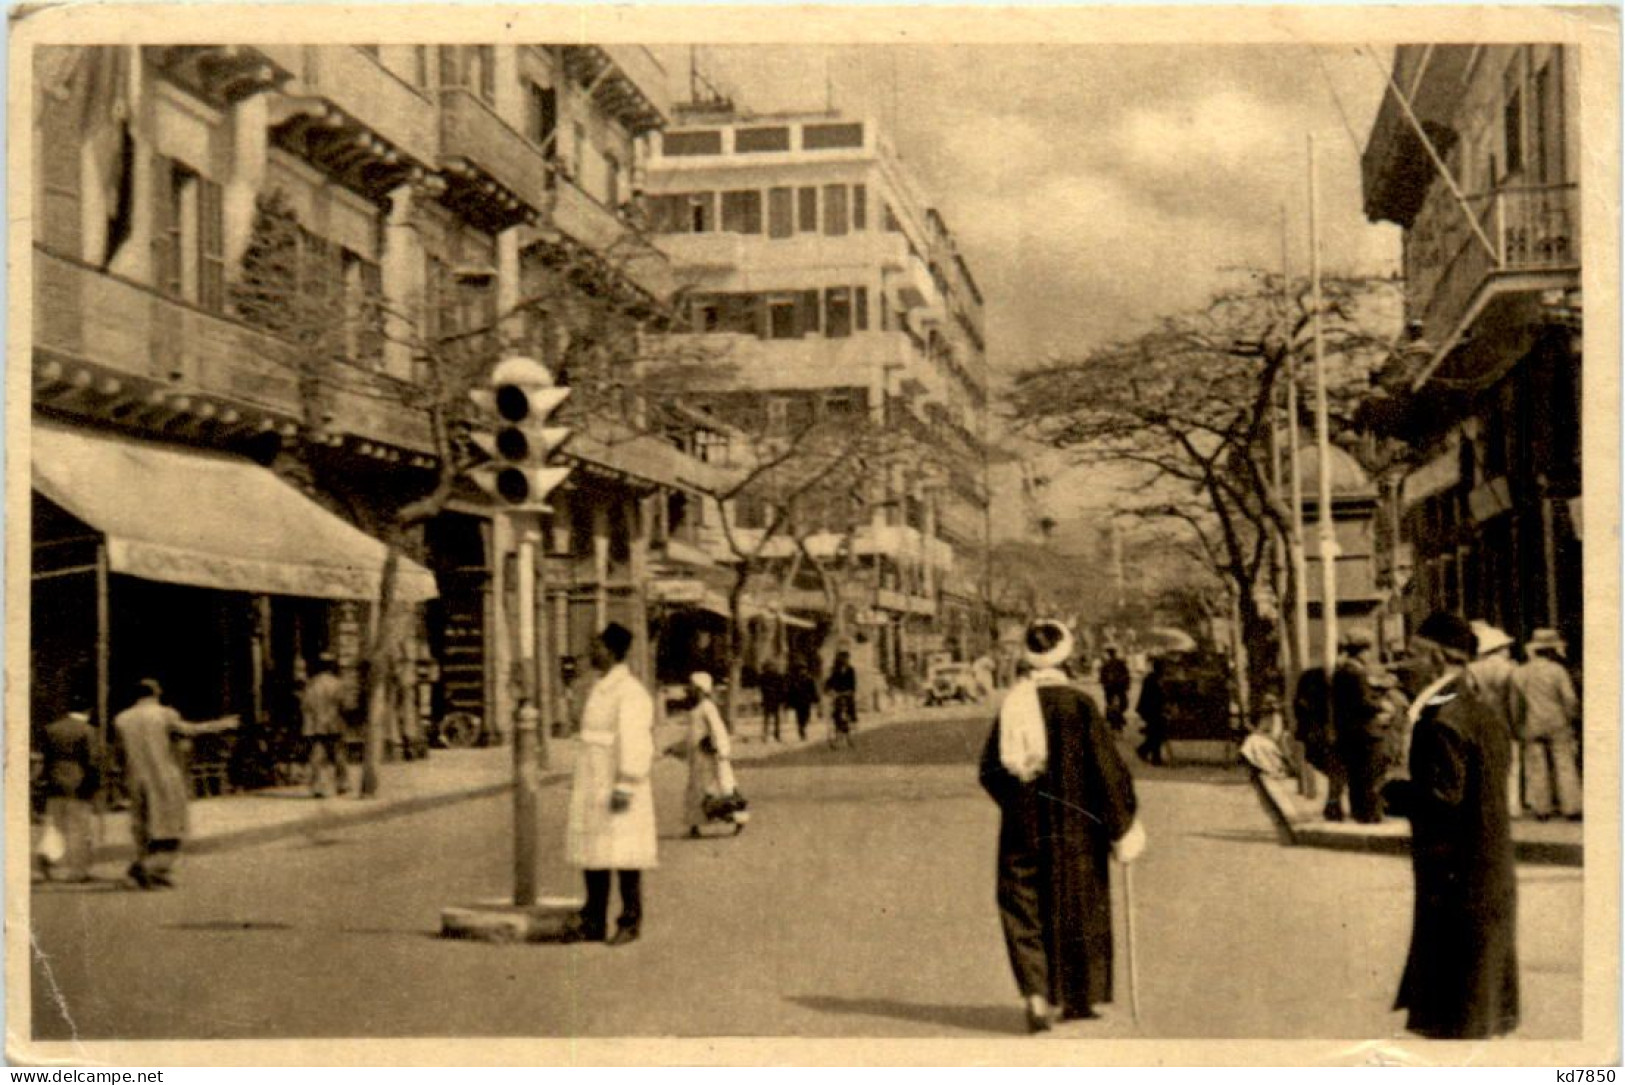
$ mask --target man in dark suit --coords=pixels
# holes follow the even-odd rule
[[[1407,1029],[1429,1038],[1483,1039],[1511,1032],[1519,1022],[1519,987],[1516,954],[1516,878],[1506,788],[1511,738],[1465,680],[1465,667],[1476,651],[1472,627],[1455,615],[1436,611],[1416,629],[1406,656],[1407,683],[1415,695],[1409,714],[1414,721],[1409,750],[1409,779],[1393,781],[1384,792],[1389,807],[1411,819],[1415,898],[1412,940],[1395,1008],[1408,1010]]]

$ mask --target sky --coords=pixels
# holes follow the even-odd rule
[[[1351,46],[874,45],[870,46],[701,46],[695,52],[700,68],[754,112],[835,108],[876,118],[953,229],[986,297],[990,362],[1004,372],[1132,333],[1161,315],[1201,304],[1227,266],[1280,268],[1284,209],[1288,252],[1301,274],[1308,264],[1308,136],[1318,141],[1324,262],[1328,269],[1391,273],[1398,264],[1399,231],[1364,221],[1358,157],[1380,100],[1385,70]],[[674,48],[664,57],[677,90],[686,91],[690,50]]]

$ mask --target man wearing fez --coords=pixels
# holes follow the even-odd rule
[[[980,783],[1001,808],[996,897],[1011,962],[1033,1033],[1049,1029],[1058,1015],[1062,1020],[1095,1018],[1095,1006],[1112,1001],[1112,929],[1108,859],[1132,863],[1146,843],[1138,821],[1132,780],[1114,744],[1111,731],[1091,699],[1072,686],[1062,668],[1073,652],[1072,634],[1057,621],[1037,621],[1025,633],[1025,659],[1031,671],[1008,692],[984,750],[980,768]]]
[[[1516,880],[1506,787],[1511,737],[1469,684],[1464,670],[1478,649],[1472,627],[1454,615],[1436,611],[1416,629],[1406,655],[1407,686],[1415,693],[1409,713],[1413,723],[1408,760],[1410,779],[1392,781],[1385,792],[1391,808],[1411,820],[1415,898],[1412,940],[1395,1008],[1408,1010],[1407,1028],[1424,1037],[1444,1039],[1486,1038],[1511,1032],[1519,1022],[1519,993],[1516,954]]]
[[[583,708],[566,835],[566,860],[584,871],[587,903],[565,932],[567,939],[625,945],[638,939],[642,915],[641,872],[657,866],[657,836],[650,776],[654,752],[653,698],[624,662],[633,640],[632,632],[617,623],[610,623],[592,644],[591,661],[598,675]],[[607,918],[612,872],[618,872],[621,906],[615,934],[609,935]]]

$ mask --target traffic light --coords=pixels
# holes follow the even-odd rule
[[[471,390],[470,399],[484,412],[491,430],[476,429],[470,437],[490,459],[469,472],[469,477],[511,512],[548,512],[547,496],[569,476],[569,467],[550,465],[547,458],[569,438],[571,429],[546,425],[549,417],[571,393],[569,388],[556,386],[548,369],[536,360],[521,356],[508,356],[492,370],[488,388]]]

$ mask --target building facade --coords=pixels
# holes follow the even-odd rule
[[[192,717],[238,712],[244,722],[229,771],[238,783],[268,782],[296,744],[298,683],[322,651],[358,677],[382,621],[392,625],[397,694],[392,735],[405,748],[420,744],[426,719],[460,736],[499,740],[514,711],[515,539],[487,496],[452,473],[469,390],[505,352],[535,353],[577,390],[563,420],[578,431],[567,455],[576,468],[543,527],[537,656],[548,708],[559,704],[560,676],[606,620],[620,620],[643,636],[652,506],[692,485],[692,460],[665,442],[611,431],[628,404],[608,401],[645,328],[660,325],[675,282],[668,259],[636,229],[640,147],[668,120],[664,72],[645,49],[621,46],[276,46],[41,47],[34,56],[33,155],[34,661],[30,676],[35,724],[55,718],[72,698],[94,688],[102,727],[136,678],[155,673]],[[394,569],[391,605],[379,605],[386,563]],[[648,670],[647,641],[633,660]]]
[[[703,391],[717,416],[767,429],[846,419],[906,436],[930,456],[895,457],[872,479],[856,524],[831,524],[810,542],[834,554],[844,544],[860,572],[838,603],[849,648],[894,686],[919,679],[934,653],[970,659],[992,645],[985,604],[984,561],[988,531],[985,438],[988,381],[981,294],[956,241],[872,120],[829,113],[756,117],[732,107],[684,106],[652,147],[645,188],[648,224],[683,282],[688,337],[726,361]],[[777,593],[782,610],[828,626],[832,616],[827,595],[798,580]],[[736,511],[741,529],[760,529],[763,514],[744,500]],[[789,563],[794,549],[784,540],[779,553]]]
[[[1581,634],[1581,294],[1579,91],[1576,51],[1559,45],[1401,46],[1362,161],[1367,217],[1403,226],[1407,317],[1411,341],[1384,375],[1396,408],[1377,420],[1377,429],[1415,443],[1415,453],[1391,489],[1401,541],[1381,574],[1407,586],[1410,619],[1437,608],[1492,622],[1522,641],[1536,627],[1557,627],[1575,644]],[[1434,167],[1435,155],[1450,173],[1456,192]]]

